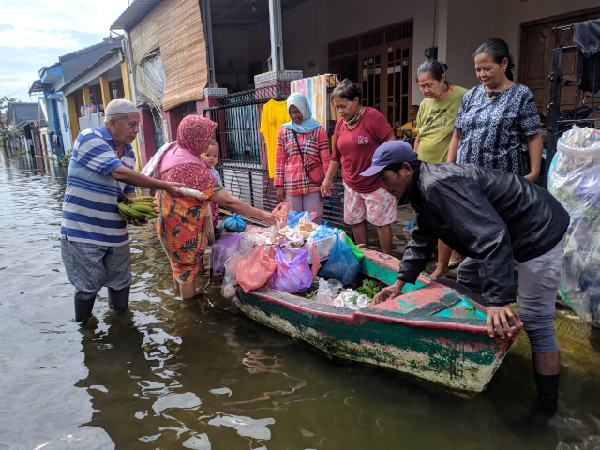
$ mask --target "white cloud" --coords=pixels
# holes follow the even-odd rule
[[[20,28],[6,28],[0,30],[0,47],[7,47],[13,49],[38,49],[42,48],[49,49],[60,49],[77,47],[83,44],[72,34],[63,32],[52,32],[44,30],[39,30]]]
[[[0,25],[8,25],[13,26],[18,23],[20,27],[29,29],[64,32],[68,31],[91,34],[107,34],[111,24],[128,7],[128,0],[104,0],[100,2],[88,0],[71,1],[67,0],[55,0],[49,4],[46,0],[32,0],[26,2],[22,0],[3,0],[2,11],[0,15]]]
[[[50,65],[58,61],[59,56],[94,44],[110,34],[110,26],[128,6],[130,0],[54,0],[50,2],[43,0],[0,0],[0,59],[1,63],[0,78],[0,95],[11,95],[28,101],[27,89],[37,78],[37,72],[39,68]]]

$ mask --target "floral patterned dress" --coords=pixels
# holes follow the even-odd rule
[[[172,197],[167,191],[158,191],[156,196],[159,207],[159,213],[156,223],[156,230],[162,245],[170,260],[174,280],[181,283],[192,283],[199,274],[202,268],[201,262],[204,250],[201,239],[204,215],[208,206],[208,200],[220,187],[214,178],[203,164],[187,163],[172,168],[161,174],[161,179],[164,181],[184,183],[187,187],[199,190],[203,194],[202,199],[187,197]]]

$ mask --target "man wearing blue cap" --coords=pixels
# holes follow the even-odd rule
[[[558,396],[559,364],[559,350],[553,325],[554,307],[560,280],[562,252],[562,237],[569,224],[569,216],[556,199],[544,189],[514,174],[480,168],[472,165],[430,164],[418,160],[409,143],[391,140],[382,144],[374,153],[371,167],[360,174],[367,177],[379,173],[387,190],[400,199],[410,202],[416,214],[415,227],[400,264],[397,282],[381,291],[373,300],[378,303],[398,295],[405,283],[413,283],[431,259],[438,239],[467,257],[459,267],[457,282],[482,295],[488,308],[487,328],[489,336],[510,337],[518,320],[507,304],[514,302],[514,269],[516,261],[518,273],[517,311],[530,340],[533,354],[534,373],[541,405],[547,410],[555,410]]]

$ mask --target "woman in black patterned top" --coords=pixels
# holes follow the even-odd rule
[[[471,89],[464,95],[455,123],[455,130],[449,148],[448,161],[463,164],[473,164],[487,168],[516,173],[531,181],[535,181],[539,177],[543,146],[538,112],[532,93],[528,87],[513,81],[512,69],[514,65],[505,41],[498,38],[492,38],[485,41],[473,54],[476,76],[482,84]],[[528,152],[522,151],[525,144]]]

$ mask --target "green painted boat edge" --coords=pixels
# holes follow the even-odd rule
[[[297,296],[264,288],[250,293],[239,292],[235,302],[238,307],[251,318],[291,337],[301,339],[329,355],[391,369],[468,394],[475,394],[483,391],[500,365],[514,338],[510,341],[490,340],[479,326],[469,327],[467,322],[460,327],[450,327],[448,322],[434,320],[430,321],[408,321],[396,316],[400,315],[388,312],[384,315],[341,308],[317,304]],[[369,327],[376,323],[396,332],[402,328],[411,334],[411,342],[395,343],[366,338],[369,334]],[[473,334],[485,339],[493,346],[486,348],[473,348]],[[418,351],[410,347],[421,339],[430,347],[425,351]],[[342,328],[346,334],[356,335],[354,339],[338,335],[331,330]],[[485,361],[476,361],[478,355],[488,356]],[[378,327],[373,333],[381,333],[382,327]]]

